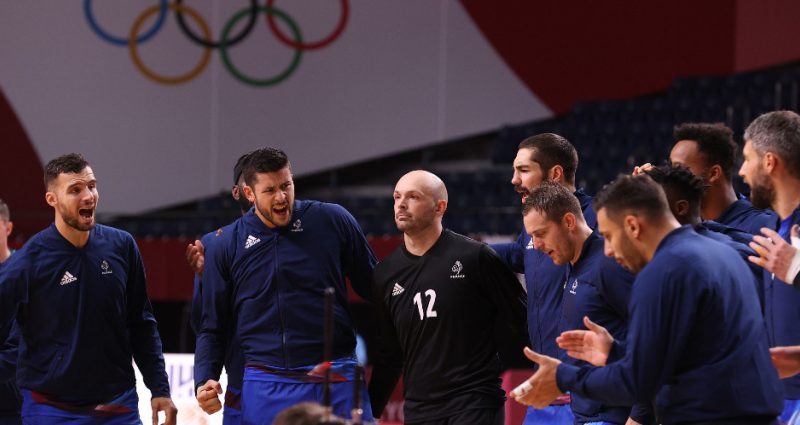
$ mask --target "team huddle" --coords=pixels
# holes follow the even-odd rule
[[[675,145],[663,165],[644,164],[612,181],[593,198],[575,185],[579,153],[564,137],[546,132],[520,142],[510,180],[521,197],[521,235],[513,242],[487,245],[443,228],[449,195],[445,183],[430,171],[416,170],[404,174],[394,185],[394,219],[404,243],[379,263],[354,217],[338,204],[296,199],[289,157],[280,149],[264,148],[242,155],[234,166],[232,194],[243,216],[187,246],[186,257],[196,275],[190,323],[197,336],[194,374],[197,403],[208,415],[221,410],[225,424],[374,423],[381,415],[402,374],[405,423],[431,425],[504,425],[506,396],[528,407],[524,424],[800,424],[800,182],[800,115],[780,110],[756,118],[745,131],[739,174],[751,190],[749,200],[732,188],[739,150],[731,130],[720,124],[689,123],[675,126]],[[6,240],[12,229],[8,206],[0,204],[0,424],[141,424],[132,361],[136,363],[152,396],[153,423],[178,424],[178,412],[171,400],[160,337],[146,291],[144,267],[135,240],[126,232],[94,223],[99,196],[92,168],[80,154],[68,154],[49,161],[45,168],[46,201],[54,208],[55,222],[12,254]],[[371,302],[380,332],[374,351],[371,378],[365,379],[355,355],[354,321],[349,307],[347,280],[355,292]],[[536,373],[508,394],[501,388],[501,343],[523,349]],[[226,389],[219,382],[223,367],[229,377]],[[324,308],[326,292],[334,294],[329,310]]]

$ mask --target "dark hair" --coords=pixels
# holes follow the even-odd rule
[[[241,155],[237,161],[235,165],[233,170],[234,176],[234,185],[238,184],[240,178],[243,172],[243,170],[246,165],[246,163],[249,158],[249,155],[253,152],[248,152],[248,153]]]
[[[538,211],[544,214],[548,220],[559,222],[563,218],[566,213],[571,213],[581,220],[584,220],[581,208],[578,200],[572,192],[564,186],[552,181],[543,181],[543,183],[530,192],[523,206],[522,213],[524,217],[532,210]]]
[[[570,184],[574,184],[576,171],[578,164],[578,154],[574,146],[565,138],[559,135],[552,133],[544,133],[532,136],[520,142],[518,149],[529,149],[533,150],[531,159],[539,164],[545,174],[556,165],[560,165],[563,168],[565,181]]]
[[[673,136],[676,142],[683,140],[689,140],[696,143],[698,150],[702,155],[707,166],[719,165],[724,175],[730,180],[732,179],[734,174],[737,155],[739,148],[733,137],[733,131],[722,123],[684,123],[674,127],[673,132]]]
[[[63,173],[78,173],[90,165],[88,162],[81,154],[75,153],[70,153],[53,159],[46,164],[44,171],[44,183],[47,188],[51,182],[58,178],[59,175]]]
[[[10,221],[10,211],[8,206],[1,198],[0,200],[0,221],[6,221],[6,222]]]
[[[594,198],[593,205],[595,212],[605,208],[607,216],[615,216],[627,212],[649,218],[660,218],[670,212],[665,194],[662,188],[647,175],[634,176],[621,174],[612,182],[604,187]]]
[[[744,139],[751,142],[753,148],[761,155],[769,151],[775,154],[786,162],[788,172],[795,177],[800,177],[800,115],[791,111],[775,111],[760,115],[745,129]]]
[[[325,414],[325,407],[315,402],[302,402],[285,409],[280,412],[274,420],[273,425],[298,425],[345,424],[345,422],[337,418],[333,418],[328,421],[323,421]]]
[[[681,200],[686,200],[689,204],[689,212],[694,217],[699,217],[702,199],[708,186],[703,181],[700,177],[694,175],[687,167],[680,165],[661,165],[646,172],[648,176],[661,186],[665,191],[669,204]],[[678,198],[670,200],[670,193]]]
[[[255,182],[257,173],[266,173],[278,171],[290,165],[287,155],[281,150],[269,147],[265,147],[251,152],[246,160],[243,168],[243,172],[246,184],[252,187]]]

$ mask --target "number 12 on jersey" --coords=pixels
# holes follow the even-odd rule
[[[430,288],[429,290],[425,291],[425,296],[429,298],[429,301],[427,306],[427,310],[425,311],[423,304],[422,296],[420,292],[416,293],[413,299],[414,304],[416,305],[420,316],[420,320],[424,320],[425,317],[430,318],[438,316],[436,311],[434,310],[434,306],[436,298],[436,292]]]

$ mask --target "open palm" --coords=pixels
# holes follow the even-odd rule
[[[561,349],[566,350],[569,356],[589,363],[596,366],[604,366],[607,362],[608,356],[613,343],[613,338],[607,330],[601,326],[584,317],[584,323],[588,330],[576,330],[563,332],[556,340],[557,344]]]

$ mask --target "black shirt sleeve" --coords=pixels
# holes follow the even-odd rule
[[[372,412],[375,418],[379,418],[390,398],[402,373],[403,363],[403,354],[390,314],[383,301],[383,295],[381,285],[375,285],[373,309],[374,315],[379,321],[379,336],[376,341],[376,354],[374,358],[372,375],[369,383],[368,390],[371,402]]]
[[[487,244],[480,249],[479,260],[482,276],[483,289],[486,295],[498,309],[498,321],[508,328],[519,347],[520,352],[528,344],[527,323],[527,297],[522,285],[514,273]]]

